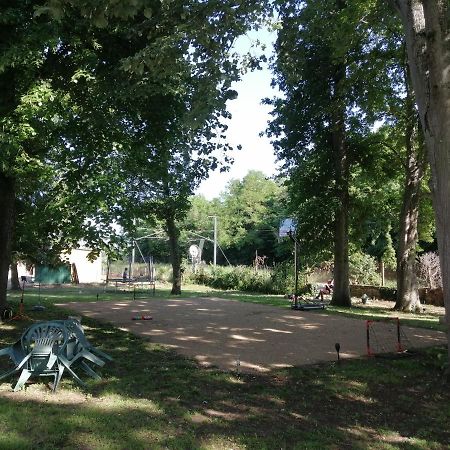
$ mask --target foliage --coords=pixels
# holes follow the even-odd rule
[[[371,256],[358,251],[350,252],[349,259],[350,277],[353,284],[379,285],[380,281],[380,275],[378,271],[378,267],[377,262],[374,257]]]
[[[226,102],[236,97],[230,83],[239,79],[243,67],[231,48],[235,38],[253,26],[264,8],[255,1],[238,8],[231,2],[172,2],[170,8],[162,4],[102,2],[102,6],[64,0],[44,3],[29,1],[13,6],[2,6],[2,30],[8,49],[0,62],[0,88],[2,99],[2,141],[6,146],[0,161],[2,172],[18,180],[17,186],[25,186],[28,173],[36,183],[35,191],[22,194],[17,229],[16,254],[28,259],[41,260],[43,255],[56,258],[62,249],[75,246],[81,238],[97,253],[103,248],[113,255],[121,242],[116,235],[117,225],[128,231],[133,231],[134,219],[140,215],[168,218],[173,226],[187,209],[188,199],[196,185],[219,162],[212,150],[227,150],[223,137],[227,117]],[[44,215],[49,226],[36,226],[31,233],[26,233],[26,223],[38,224]],[[49,167],[53,181],[46,184],[40,174],[43,167]],[[30,207],[30,196],[42,196],[39,206]],[[27,245],[33,233],[37,238],[35,247]]]
[[[376,120],[385,120],[388,112],[398,110],[398,98],[392,91],[401,87],[401,73],[392,61],[398,53],[399,22],[386,17],[376,2],[354,1],[340,3],[344,7],[338,11],[337,2],[294,2],[280,3],[282,23],[277,45],[277,58],[274,62],[275,82],[286,96],[267,101],[274,106],[274,117],[268,130],[287,177],[291,210],[299,217],[299,236],[308,244],[303,246],[312,262],[322,252],[321,260],[328,259],[332,252],[334,212],[337,206],[334,177],[336,165],[330,153],[330,128],[334,106],[332,95],[333,64],[345,55],[346,75],[341,92],[346,109],[346,145],[349,151],[351,208],[350,237],[354,244],[364,242],[363,233],[372,233],[374,222],[379,234],[384,235],[397,219],[399,208],[399,189],[397,176],[401,162],[395,167],[389,145],[384,145],[385,138],[381,132],[373,133],[372,128]],[[334,15],[332,28],[327,18],[330,14]]]
[[[266,265],[271,266],[276,262],[282,261],[291,258],[292,245],[288,239],[278,240],[278,231],[280,220],[285,217],[285,206],[286,201],[284,189],[260,172],[252,171],[242,180],[232,180],[220,199],[214,199],[210,201],[201,196],[196,195],[189,198],[190,206],[183,219],[178,222],[180,229],[180,247],[183,255],[187,255],[187,251],[190,245],[195,244],[200,245],[200,241],[204,239],[203,245],[202,260],[208,263],[213,261],[213,216],[217,217],[218,231],[218,263],[224,263],[228,260],[240,264],[251,264],[257,251],[259,256],[266,256]],[[156,221],[151,225],[138,230],[137,236],[150,235],[159,238],[140,241],[146,255],[152,255],[159,261],[167,261],[167,254],[161,222]]]
[[[233,267],[227,266],[209,266],[202,267],[194,274],[193,279],[196,283],[203,284],[217,289],[246,291],[250,292],[269,293],[274,293],[271,281],[271,273],[266,270],[255,271],[252,267],[238,266]]]
[[[198,284],[203,284],[218,289],[231,290],[264,294],[290,294],[294,292],[295,284],[295,280],[294,271],[292,263],[285,262],[276,265],[270,269],[261,269],[255,270],[255,268],[246,266],[200,266],[195,272],[188,275],[188,280]],[[306,276],[303,272],[299,274],[299,287],[302,292],[309,292],[311,287],[304,288],[306,281]]]

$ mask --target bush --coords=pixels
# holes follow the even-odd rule
[[[370,285],[375,285],[379,284],[380,280],[380,275],[379,275],[377,262],[375,258],[369,255],[365,254],[361,252],[355,252],[349,255],[349,265],[350,277],[351,283],[355,284]]]
[[[156,264],[155,267],[156,275],[156,279],[160,282],[172,283],[173,279],[172,265],[168,264]]]
[[[264,269],[256,270],[252,267],[244,266],[203,266],[197,269],[196,273],[190,275],[190,279],[196,283],[206,285],[217,289],[232,290],[236,290],[250,292],[256,292],[264,294],[285,294],[294,292],[295,283],[294,272],[292,264],[284,263],[276,266],[274,269]],[[303,277],[299,276],[299,286]],[[306,289],[310,291],[311,287]]]
[[[271,277],[273,288],[276,293],[285,294],[293,293],[295,289],[295,277],[293,263],[286,261],[275,266],[272,272],[272,276]]]

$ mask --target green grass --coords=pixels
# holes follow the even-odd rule
[[[254,449],[437,449],[450,448],[450,392],[444,374],[446,351],[442,348],[423,350],[411,357],[397,360],[375,359],[345,360],[341,364],[333,363],[288,369],[265,375],[240,375],[199,368],[191,361],[168,349],[123,331],[87,318],[82,319],[88,339],[112,355],[115,360],[102,368],[102,381],[88,381],[88,389],[82,390],[66,375],[57,394],[52,394],[41,379],[19,393],[10,393],[10,382],[0,382],[0,449],[8,449]],[[41,295],[32,288],[25,292],[26,313],[36,319],[65,318],[68,312],[52,304],[92,300],[107,301],[130,298],[130,292],[104,292],[95,288],[63,289],[42,289]],[[222,297],[288,307],[288,300],[278,297],[212,291],[192,286],[186,288],[183,296],[214,295]],[[15,342],[29,322],[24,320],[0,324],[0,348]],[[46,310],[42,312],[30,311],[32,304],[45,304]],[[169,289],[158,289],[158,297],[169,297]],[[16,306],[20,296],[13,294],[10,301]],[[344,312],[327,310],[335,315]]]

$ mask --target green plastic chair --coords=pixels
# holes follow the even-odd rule
[[[18,340],[11,346],[1,349],[0,350],[0,356],[8,356],[10,359],[14,367],[6,372],[0,375],[0,380],[8,377],[20,371],[21,367],[21,363],[23,362],[27,355],[23,349],[21,344],[21,340]]]
[[[14,387],[14,391],[20,390],[31,376],[54,376],[53,390],[55,392],[66,369],[78,383],[85,387],[86,385],[74,370],[80,368],[87,374],[95,379],[102,379],[88,363],[101,367],[105,364],[105,360],[111,361],[112,357],[95,347],[87,340],[83,329],[78,321],[71,319],[37,323],[28,328],[22,335],[21,339],[9,347],[0,350],[0,356],[8,356],[15,367],[0,375],[0,380],[19,372],[21,372],[18,382]]]
[[[65,326],[69,334],[69,338],[64,353],[59,355],[59,360],[64,367],[80,385],[86,387],[86,385],[77,374],[74,369],[79,367],[87,374],[98,381],[101,377],[86,363],[88,361],[100,367],[104,366],[105,362],[100,357],[107,359],[108,361],[112,361],[112,357],[96,348],[89,342],[85,336],[84,331],[80,323],[76,320],[72,319],[58,321]]]
[[[75,339],[77,346],[78,350],[84,352],[86,354],[90,353],[95,356],[111,361],[114,359],[111,356],[99,349],[95,347],[87,340],[80,322],[74,319],[69,319],[62,321],[68,330],[70,334],[70,340]],[[74,348],[74,353],[78,353],[76,348]],[[99,359],[92,358],[97,361]]]
[[[65,367],[59,361],[59,355],[63,353],[68,341],[68,334],[66,328],[55,322],[43,322],[30,326],[21,337],[21,346],[23,351],[26,355],[18,365],[15,371],[21,370],[21,374],[13,390],[15,391],[20,390],[31,376],[53,376],[54,380],[52,390],[56,391],[62,376]]]

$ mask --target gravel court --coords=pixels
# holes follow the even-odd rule
[[[207,367],[214,366],[224,370],[240,370],[244,372],[268,372],[276,368],[306,365],[337,359],[335,344],[339,342],[341,359],[367,356],[366,335],[366,321],[337,315],[327,315],[320,311],[298,311],[239,301],[200,297],[185,299],[156,299],[107,302],[74,302],[58,305],[72,310],[75,314],[110,323],[119,328],[147,338],[153,342],[165,345]],[[443,332],[401,326],[406,339],[407,349],[446,344],[446,336]],[[396,331],[393,325],[378,323],[376,331],[380,342],[391,342],[395,349]],[[132,320],[133,316],[150,315],[153,320]]]

